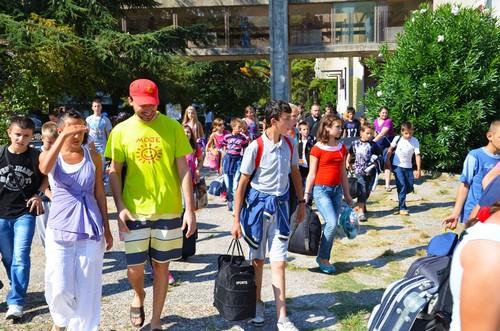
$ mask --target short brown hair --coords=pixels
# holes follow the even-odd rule
[[[320,121],[317,133],[317,140],[322,143],[328,143],[330,136],[327,130],[326,129],[331,127],[335,122],[339,122],[342,127],[343,121],[338,116],[334,115],[325,115]]]
[[[408,121],[406,121],[401,124],[401,131],[410,131],[414,130],[414,127],[412,123]]]
[[[58,137],[57,127],[56,123],[52,122],[47,122],[42,125],[41,130],[42,137],[53,138],[55,138],[54,139]]]
[[[212,131],[215,131],[217,127],[221,125],[224,126],[224,120],[220,118],[215,118],[212,123]]]
[[[309,125],[306,121],[302,121],[298,123],[298,127],[306,125],[304,126],[307,126],[309,129]]]
[[[369,123],[366,123],[361,126],[361,131],[365,131],[367,129],[374,130],[374,129],[373,125]]]
[[[230,124],[231,128],[233,128],[237,125],[242,125],[242,119],[238,117],[235,117],[231,119]]]

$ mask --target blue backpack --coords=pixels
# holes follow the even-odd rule
[[[211,182],[208,189],[208,193],[215,196],[219,196],[224,192],[226,192],[226,188],[224,182],[224,178],[223,176],[219,176]]]

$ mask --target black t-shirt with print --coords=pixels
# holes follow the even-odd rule
[[[30,198],[36,193],[40,186],[43,177],[38,168],[38,161],[39,151],[29,149],[25,152],[20,154],[14,154],[8,151],[6,146],[0,158],[0,218],[16,218],[30,211],[26,206],[26,198]],[[7,162],[7,158],[10,164]]]

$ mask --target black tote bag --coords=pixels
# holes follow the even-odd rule
[[[238,239],[233,239],[228,249],[227,254],[220,255],[218,258],[218,270],[215,281],[214,294],[214,305],[217,309],[222,317],[230,321],[247,319],[255,317],[256,299],[256,295],[255,274],[253,266],[245,259],[241,245]]]

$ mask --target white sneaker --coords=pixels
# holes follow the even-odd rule
[[[299,330],[294,324],[294,323],[289,320],[288,317],[286,317],[283,322],[279,322],[277,323],[277,327],[278,331],[299,331]]]
[[[249,323],[255,326],[257,326],[259,327],[264,325],[265,320],[264,316],[265,308],[264,302],[260,301],[257,301],[256,304],[256,313],[254,318],[249,321]]]
[[[367,221],[367,217],[366,217],[365,213],[361,212],[358,215],[358,219],[360,222],[364,222]]]
[[[8,310],[5,316],[5,319],[10,320],[18,319],[22,317],[23,315],[23,306],[15,305],[9,305],[8,308]]]

